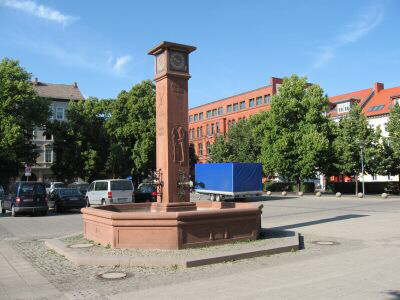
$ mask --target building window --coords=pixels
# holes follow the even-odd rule
[[[197,130],[197,136],[199,139],[202,135],[202,127],[198,127]]]
[[[234,103],[233,106],[233,110],[234,112],[238,111],[238,103]]]
[[[218,115],[223,115],[224,111],[223,112],[223,107],[219,107],[218,110]]]
[[[211,118],[211,112],[212,114],[211,110],[210,110],[206,112],[206,116],[207,118]]]
[[[377,175],[372,175],[372,180],[377,180]]]
[[[227,113],[233,112],[232,111],[232,105],[227,105]]]
[[[209,154],[210,154],[210,142],[207,142],[206,145],[206,153]]]
[[[264,98],[264,104],[270,104],[270,95],[265,95]]]
[[[199,113],[199,119],[200,121],[203,120],[203,112]]]
[[[64,108],[62,107],[57,107],[56,112],[56,119],[59,120],[64,120]]]
[[[194,122],[197,122],[198,120],[198,114],[195,114],[194,117]]]
[[[346,102],[337,104],[337,111],[338,113],[342,113],[350,111],[350,102],[348,101]]]
[[[216,122],[216,134],[219,135],[220,133],[220,131],[219,122]]]
[[[212,115],[213,117],[217,116],[217,109],[213,109],[212,111]]]
[[[189,117],[189,123],[192,123],[193,121],[193,117],[191,114]]]
[[[207,124],[206,127],[206,135],[209,136],[211,135],[211,131],[210,124]]]
[[[256,105],[262,105],[262,97],[260,96],[261,97],[257,97],[256,100]]]
[[[241,101],[243,102],[240,102],[240,109],[245,109],[246,107],[245,101]]]
[[[249,107],[254,107],[254,98],[250,99],[249,100]]]
[[[43,136],[45,137],[45,140],[49,140],[47,141],[52,140],[52,135],[51,134],[47,132],[43,132]]]
[[[52,163],[52,150],[49,146],[45,146],[44,161],[46,163]]]
[[[388,176],[388,180],[391,180],[391,176],[389,174]]]
[[[215,125],[213,124],[211,124],[211,135],[214,135],[215,131]]]
[[[203,148],[201,143],[199,143],[198,146],[198,152],[201,157],[203,154]]]

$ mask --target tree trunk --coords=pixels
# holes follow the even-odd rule
[[[296,185],[297,193],[301,192],[300,191],[300,186],[301,182],[300,179],[296,179]]]
[[[355,175],[355,194],[357,197],[358,193],[358,175]]]

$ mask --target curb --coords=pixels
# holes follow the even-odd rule
[[[86,255],[76,249],[72,249],[67,246],[57,238],[46,240],[45,245],[59,254],[64,256],[72,262],[78,265],[103,266],[117,266],[115,265],[130,267],[135,266],[158,267],[163,267],[180,266],[186,268],[208,265],[237,260],[240,260],[289,252],[297,251],[301,249],[301,236],[295,234],[294,236],[282,238],[279,244],[254,247],[248,250],[238,250],[226,251],[209,255],[198,256],[191,258],[170,258],[166,257],[160,258],[154,257],[139,257],[110,255],[108,256],[98,256]]]

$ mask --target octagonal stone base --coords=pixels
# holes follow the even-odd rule
[[[114,248],[174,249],[179,249],[211,245],[243,240],[253,240],[257,239],[261,225],[261,213],[262,205],[258,205],[243,203],[234,203],[201,201],[196,203],[196,210],[171,212],[164,212],[160,203],[142,203],[83,208],[82,211],[84,227],[84,238],[100,243],[105,246],[109,245]]]

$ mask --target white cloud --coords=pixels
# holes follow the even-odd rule
[[[1,5],[23,11],[27,13],[35,16],[41,18],[59,23],[65,26],[71,23],[78,18],[71,16],[63,14],[59,11],[49,7],[43,5],[37,4],[33,1],[27,0],[28,1],[12,0],[0,0],[0,5]]]
[[[376,1],[374,4],[368,7],[356,17],[356,21],[348,25],[346,31],[336,36],[330,46],[321,47],[320,52],[316,57],[312,66],[313,69],[317,69],[323,67],[328,63],[334,58],[336,49],[340,48],[350,43],[354,43],[363,37],[368,34],[382,22],[384,15],[384,3],[381,1]]]
[[[117,57],[115,60],[115,62],[112,67],[112,68],[115,72],[119,74],[123,72],[124,68],[131,60],[131,56],[129,55],[125,55],[123,56]],[[114,60],[110,59],[107,61],[111,62]]]

